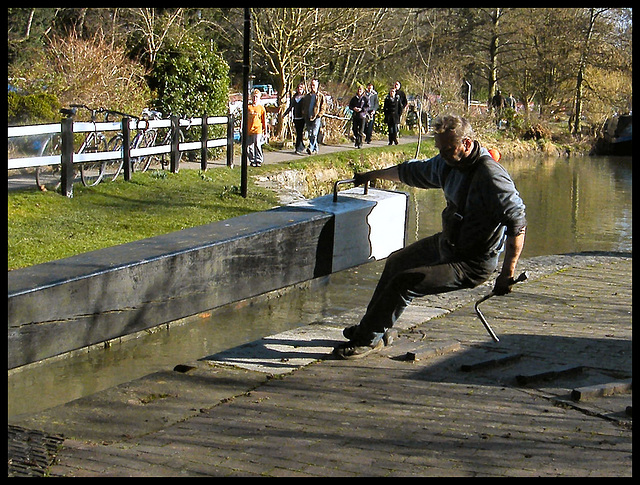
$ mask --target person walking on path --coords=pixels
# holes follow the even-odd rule
[[[309,147],[306,149],[308,154],[318,153],[318,135],[321,125],[322,116],[325,114],[327,102],[323,94],[319,92],[319,82],[316,78],[311,81],[311,90],[305,97],[303,101],[303,114],[305,118],[306,128],[308,132],[309,142]]]
[[[304,143],[303,139],[305,124],[305,119],[303,115],[303,102],[305,95],[305,84],[301,82],[298,84],[296,92],[291,96],[288,108],[286,110],[283,114],[283,117],[292,111],[293,113],[293,121],[296,133],[295,144],[295,153],[301,155],[304,153]]]
[[[397,97],[398,95],[400,102],[399,111],[398,128],[402,117],[402,116],[408,104],[408,100],[405,92],[401,89],[401,85],[400,81],[396,81],[394,84],[396,91]],[[399,128],[398,130],[398,137],[399,135]]]
[[[496,94],[494,96],[491,101],[491,108],[495,111],[497,115],[500,115],[503,109],[507,106],[506,99],[502,95],[500,90],[497,90]]]
[[[368,98],[369,106],[369,110],[366,117],[364,130],[365,138],[365,142],[369,145],[371,142],[372,135],[375,122],[375,116],[379,108],[379,104],[378,93],[376,92],[372,83],[369,83],[365,92],[365,96]]]
[[[355,174],[355,186],[378,179],[400,182],[419,188],[442,188],[447,204],[442,214],[442,231],[419,241],[390,255],[365,313],[360,323],[344,329],[343,334],[349,341],[334,348],[334,355],[338,358],[348,359],[362,357],[379,349],[391,340],[394,332],[393,325],[414,298],[434,294],[475,287],[489,279],[498,266],[498,254],[505,248],[505,256],[501,270],[492,289],[497,296],[510,292],[519,258],[523,248],[526,228],[525,206],[506,170],[493,160],[487,149],[474,140],[473,130],[466,119],[453,115],[446,115],[435,120],[433,126],[435,144],[440,153],[429,160],[411,160],[389,168]]]
[[[494,96],[491,101],[491,107],[494,112],[495,120],[497,126],[500,127],[501,120],[504,109],[507,107],[507,102],[499,89]]]
[[[396,88],[396,93],[400,99],[401,104],[400,109],[400,114],[401,116],[404,111],[404,110],[408,104],[408,102],[407,97],[405,93],[401,88],[401,84],[398,80],[394,84],[395,90]]]
[[[398,134],[400,118],[400,109],[401,103],[400,99],[397,95],[395,87],[393,85],[384,101],[383,110],[384,116],[384,120],[388,127],[389,145],[398,144]]]
[[[248,105],[247,135],[247,154],[250,165],[255,167],[263,165],[263,154],[262,145],[267,132],[266,113],[265,107],[259,104],[261,93],[259,89],[254,89],[252,93],[252,97],[251,101]]]
[[[353,112],[352,117],[352,128],[355,141],[355,148],[361,148],[362,144],[364,125],[369,108],[369,100],[364,94],[364,86],[358,86],[356,95],[350,100],[349,109]]]

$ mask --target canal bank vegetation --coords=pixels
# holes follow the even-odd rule
[[[244,15],[250,13],[252,36],[252,77],[257,85],[272,85],[276,93],[271,112],[283,114],[298,83],[317,77],[336,110],[343,110],[359,84],[373,83],[382,101],[392,83],[398,81],[416,109],[432,117],[465,104],[484,112],[499,90],[529,123],[568,114],[571,134],[579,136],[601,125],[611,115],[632,110],[632,9],[627,7],[531,8],[464,7],[362,8],[91,8],[8,8],[9,123],[59,122],[58,107],[77,103],[136,113],[146,106],[187,116],[223,115],[228,95],[243,90]],[[271,135],[281,140],[286,138],[287,117],[276,116]]]

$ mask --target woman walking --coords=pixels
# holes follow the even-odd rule
[[[256,88],[252,93],[251,103],[248,104],[247,139],[247,155],[251,166],[257,167],[262,165],[263,159],[263,155],[262,146],[267,129],[266,118],[266,111],[264,107],[258,103],[262,93]]]
[[[355,140],[355,147],[360,149],[362,145],[363,131],[364,125],[369,108],[369,103],[368,99],[364,94],[364,86],[358,86],[356,95],[350,100],[349,107],[353,112],[352,116],[353,132]]]
[[[396,91],[395,86],[392,86],[387,97],[385,99],[383,109],[385,123],[388,125],[389,139],[389,145],[398,144],[398,134],[401,111],[402,107],[400,99]]]
[[[305,94],[305,83],[300,83],[297,87],[296,93],[293,94],[290,99],[289,106],[282,116],[286,116],[291,111],[293,111],[293,122],[296,130],[295,149],[295,153],[299,155],[303,155],[305,150],[303,139],[305,125],[305,121],[302,109],[303,105],[303,101]]]

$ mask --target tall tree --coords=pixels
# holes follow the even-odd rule
[[[574,120],[572,134],[579,134],[581,131],[581,127],[583,111],[583,94],[586,69],[592,55],[594,49],[593,42],[593,38],[596,26],[596,20],[609,10],[608,8],[597,9],[593,7],[587,9],[583,9],[584,25],[582,33],[582,40],[579,45],[580,58],[576,75],[576,80],[574,110]]]
[[[469,77],[485,79],[487,89],[487,99],[489,100],[495,95],[498,85],[503,77],[502,70],[502,59],[506,49],[510,48],[515,29],[510,19],[515,9],[509,8],[466,8],[453,10],[451,14],[459,17],[457,28],[461,37],[458,47],[466,56],[465,62],[468,70],[472,70]]]
[[[172,30],[182,26],[182,21],[185,8],[167,9],[162,13],[156,8],[135,8],[133,11],[136,17],[133,21],[134,31],[140,36],[145,47],[144,52],[149,66],[153,66],[157,56],[167,41]]]
[[[330,45],[332,50],[344,53],[354,38],[352,27],[367,16],[363,9],[275,8],[252,9],[255,34],[253,38],[254,45],[260,55],[266,62],[269,72],[274,76],[276,88],[279,94],[279,105],[280,113],[284,112],[290,91],[294,83],[294,76],[314,77],[329,63],[329,59],[321,54],[326,51],[326,46]],[[275,135],[281,138],[284,127],[283,119],[280,115]]]

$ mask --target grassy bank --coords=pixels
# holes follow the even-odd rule
[[[239,170],[213,169],[203,174],[196,170],[183,170],[176,174],[157,172],[134,174],[130,182],[120,180],[87,188],[80,184],[74,185],[74,197],[69,199],[53,192],[41,192],[37,190],[12,191],[8,195],[8,270],[14,269],[183,229],[270,208],[277,204],[277,196],[272,192],[253,186],[246,199],[240,196]]]

